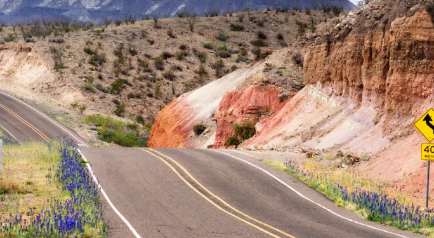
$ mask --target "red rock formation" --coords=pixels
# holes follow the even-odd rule
[[[191,115],[191,109],[189,105],[183,100],[183,97],[180,97],[168,105],[159,113],[158,118],[164,118],[164,120],[157,120],[152,127],[151,134],[148,146],[151,147],[166,147],[181,148],[185,146],[188,141],[188,138],[194,124],[189,122],[187,125],[180,123],[188,119]]]
[[[281,89],[274,87],[253,86],[248,86],[236,91],[231,91],[225,95],[219,105],[219,107],[214,116],[214,120],[216,120],[217,125],[216,136],[213,148],[224,148],[225,141],[230,137],[234,135],[234,131],[231,124],[240,123],[245,121],[249,121],[255,124],[266,110],[268,114],[272,114],[279,110],[283,104],[279,102],[278,96]]]

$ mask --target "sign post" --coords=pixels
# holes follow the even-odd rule
[[[2,160],[3,146],[3,141],[4,140],[0,139],[0,173],[2,169]]]
[[[105,126],[105,125],[104,123],[101,127],[101,133],[103,138],[104,138]]]
[[[434,116],[434,110],[431,108],[418,120],[413,124],[430,143],[434,138],[434,126],[432,123]],[[423,160],[427,160],[427,177],[426,200],[426,209],[428,210],[429,209],[428,205],[429,201],[429,189],[430,167],[430,161],[434,159],[434,144],[423,143],[421,146],[421,159]]]

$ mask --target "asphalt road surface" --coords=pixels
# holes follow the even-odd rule
[[[77,145],[85,146],[88,144],[74,132],[50,118],[50,117],[31,107],[27,104],[0,91],[0,127],[8,134],[20,142],[35,141],[47,142],[48,143],[53,139],[63,138],[66,137],[72,140]]]
[[[46,142],[66,135],[82,146],[80,150],[91,163],[93,172],[100,183],[104,197],[105,217],[110,226],[109,237],[120,237],[288,237],[307,238],[340,237],[347,238],[358,237],[362,238],[377,237],[420,237],[414,234],[364,220],[361,216],[335,206],[333,202],[286,173],[274,169],[250,156],[233,151],[180,149],[114,148],[90,148],[74,133],[27,105],[0,92],[0,125],[19,141],[41,141]]]

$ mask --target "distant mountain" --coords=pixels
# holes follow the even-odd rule
[[[73,20],[98,22],[103,17],[120,18],[126,14],[134,14],[138,16],[147,15],[157,15],[160,17],[172,17],[176,16],[178,11],[193,11],[203,16],[207,10],[218,10],[222,13],[230,11],[239,11],[246,8],[253,10],[263,10],[269,7],[283,7],[304,9],[307,8],[313,9],[325,6],[340,6],[347,10],[355,7],[350,1],[346,0],[0,0],[0,20],[7,23],[24,22],[37,18],[46,17],[65,17]]]

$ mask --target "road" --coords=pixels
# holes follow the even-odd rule
[[[413,233],[402,231],[364,220],[361,216],[335,206],[333,202],[286,173],[273,169],[251,156],[232,151],[179,149],[119,148],[93,148],[82,146],[80,150],[91,164],[92,169],[102,187],[102,192],[105,196],[105,218],[110,224],[110,237],[290,237],[305,238],[342,237],[346,238],[359,237],[421,237]],[[0,125],[20,141],[48,141],[65,135],[74,136],[74,142],[83,146],[84,142],[76,134],[26,105],[0,93]]]

